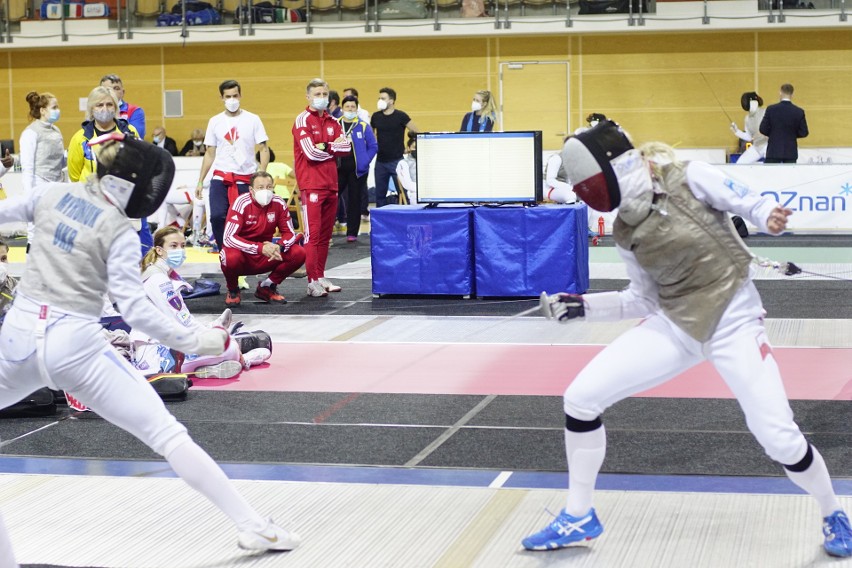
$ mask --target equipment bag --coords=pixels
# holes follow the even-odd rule
[[[202,297],[219,295],[221,286],[221,284],[215,281],[207,279],[196,279],[191,290],[183,289],[181,290],[181,294],[184,299],[189,299]]]
[[[389,0],[380,4],[378,12],[378,20],[423,19],[428,16],[428,11],[424,2],[416,0]]]
[[[0,418],[22,418],[31,417],[52,416],[57,413],[57,406],[53,391],[45,386],[32,393],[16,403],[4,409],[0,410]]]
[[[152,375],[147,379],[159,396],[165,401],[177,401],[186,400],[189,388],[193,385],[187,374],[171,373],[160,373],[162,374]]]

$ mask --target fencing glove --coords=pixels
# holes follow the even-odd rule
[[[552,295],[542,292],[540,298],[539,309],[546,319],[551,320],[556,320],[560,323],[566,323],[571,319],[585,316],[584,301],[582,295],[562,293]]]

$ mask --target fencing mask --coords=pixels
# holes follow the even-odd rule
[[[611,211],[619,206],[622,196],[616,174],[611,163],[617,157],[633,149],[632,145],[623,130],[613,121],[607,120],[567,140],[562,150],[562,161],[567,177],[573,184],[573,189],[577,196],[595,210],[605,212]]]
[[[744,92],[741,97],[741,105],[744,111],[750,111],[750,101],[756,100],[758,104],[758,107],[763,106],[764,102],[762,98],[755,92]]]
[[[98,145],[110,141],[119,146],[110,164],[108,157],[112,152],[104,152],[104,147],[98,154],[97,172],[101,187],[113,203],[123,210],[129,218],[140,218],[149,216],[157,210],[169,191],[174,177],[175,167],[171,155],[163,149],[146,142],[130,137],[125,137],[123,133],[112,133],[90,140],[89,145]],[[101,163],[102,156],[105,163]]]

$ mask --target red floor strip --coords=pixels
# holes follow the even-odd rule
[[[235,380],[196,380],[196,387],[223,390],[396,393],[496,395],[561,395],[574,376],[604,346],[580,346],[349,343],[276,343],[270,363],[243,373]],[[852,400],[852,349],[796,348],[774,348],[789,398],[804,400]],[[703,363],[664,385],[637,395],[647,397],[697,398],[732,398],[732,394],[712,367]]]

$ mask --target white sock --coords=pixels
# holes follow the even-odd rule
[[[784,468],[785,473],[795,484],[817,499],[823,518],[842,508],[832,486],[831,480],[824,459],[815,447],[811,446],[813,454],[813,460],[811,464],[806,470],[799,472],[794,472]]]
[[[236,489],[215,461],[191,439],[178,445],[165,457],[174,471],[191,487],[203,495],[231,519],[240,531],[261,531],[267,526],[267,522],[245,499]]]
[[[272,282],[270,278],[266,278],[260,283],[261,287],[269,287],[275,284]]]
[[[605,457],[606,449],[606,435],[604,425],[594,430],[580,433],[565,430],[565,442],[569,473],[569,491],[566,506],[566,512],[573,517],[580,517],[588,513],[592,506],[594,490],[597,476]]]

